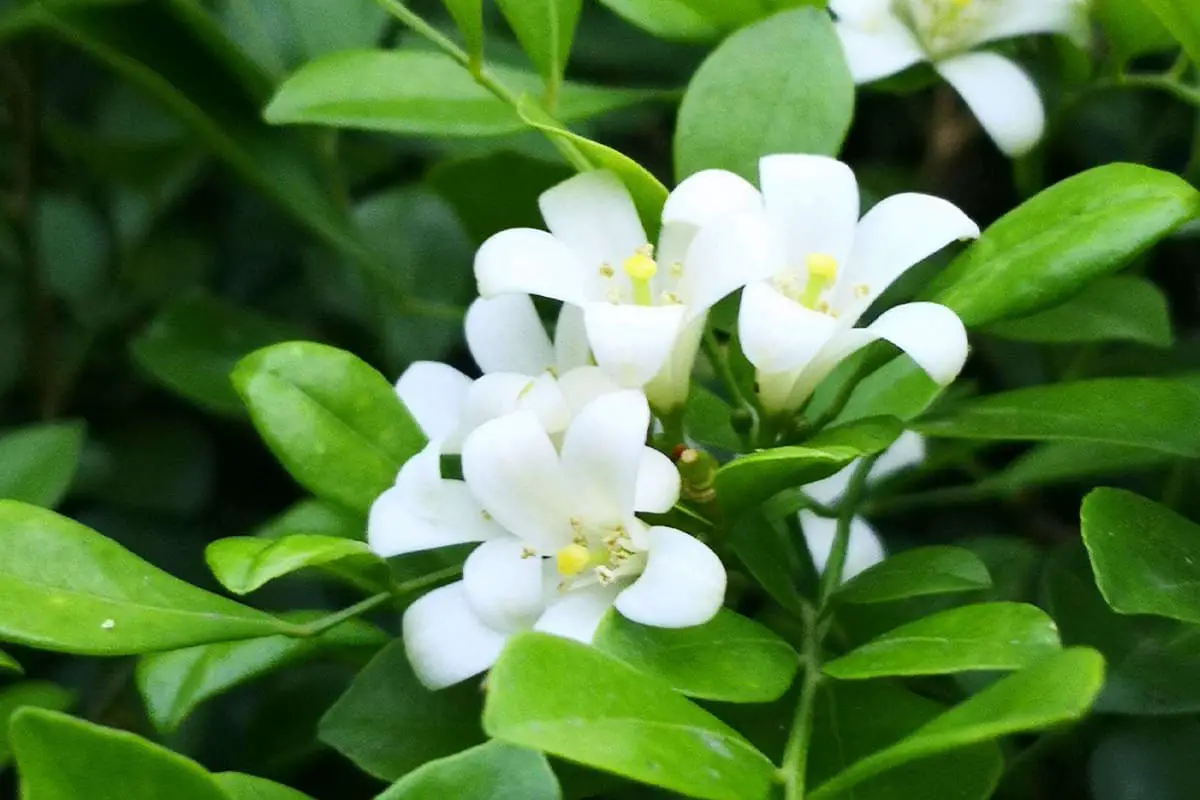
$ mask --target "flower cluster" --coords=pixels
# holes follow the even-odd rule
[[[482,244],[474,264],[481,294],[465,318],[467,345],[483,375],[475,380],[444,364],[416,362],[399,379],[396,391],[430,439],[426,449],[408,462],[371,510],[368,537],[372,549],[385,556],[479,541],[464,565],[462,580],[430,592],[407,609],[403,627],[408,654],[420,679],[430,687],[445,687],[488,669],[510,634],[531,628],[589,642],[609,607],[636,622],[664,628],[706,623],[722,606],[727,575],[710,547],[688,533],[643,518],[671,511],[680,494],[680,475],[670,458],[646,444],[654,417],[677,413],[687,398],[694,359],[713,304],[742,289],[737,337],[757,372],[758,402],[766,414],[785,416],[801,408],[819,382],[844,358],[877,339],[893,342],[941,384],[955,379],[967,356],[966,332],[953,311],[932,303],[911,303],[888,310],[865,327],[856,327],[876,298],[905,270],[953,241],[978,236],[978,228],[951,203],[926,195],[902,194],[883,201],[860,219],[858,186],[849,167],[828,157],[777,154],[761,160],[759,188],[731,173],[711,169],[684,180],[665,202],[657,247],[649,242],[632,197],[614,174],[601,171],[583,173],[542,194],[539,205],[549,230],[507,229]],[[530,295],[562,301],[553,340],[545,332]],[[442,476],[442,456],[461,454],[462,479]]]

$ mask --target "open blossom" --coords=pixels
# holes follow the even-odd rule
[[[991,52],[970,52],[982,44],[1023,35],[1049,33],[1072,33],[1079,29],[1083,12],[1079,0],[831,0],[830,7],[837,16],[837,29],[855,82],[866,83],[892,75],[926,60],[954,87],[998,146],[1009,155],[1022,155],[1039,142],[1045,126],[1045,113],[1036,87],[1026,73],[1009,59]]]
[[[871,525],[863,518],[856,516],[851,521],[847,552],[842,578],[847,580],[884,560],[886,554],[881,540]],[[906,430],[873,464],[867,478],[869,482],[878,481],[920,463],[925,457],[924,441],[920,435]],[[799,518],[808,548],[818,572],[823,572],[828,561],[836,533],[837,521],[807,511],[799,511]],[[845,493],[857,464],[852,464],[832,476],[806,485],[803,491],[815,500],[827,506],[835,505]]]
[[[683,404],[707,312],[717,301],[744,285],[761,259],[757,249],[762,238],[757,232],[758,216],[738,213],[758,202],[755,191],[732,173],[711,169],[690,177],[671,193],[663,207],[662,230],[657,249],[650,243],[629,192],[613,174],[601,170],[578,175],[543,193],[538,202],[549,231],[517,228],[501,232],[485,242],[476,256],[475,269],[481,294],[487,298],[515,291],[551,298],[582,309],[586,337],[598,365],[624,387],[643,389],[660,412]]]
[[[853,172],[843,163],[827,157],[804,155],[771,155],[760,160],[762,198],[772,246],[768,279],[749,284],[743,292],[738,325],[741,346],[749,361],[756,367],[759,397],[767,412],[783,413],[799,408],[815,388],[844,358],[876,340],[884,339],[902,349],[938,383],[950,383],[960,372],[968,353],[965,328],[952,310],[932,302],[914,302],[891,308],[866,327],[854,327],[871,304],[906,270],[953,241],[977,237],[980,229],[953,204],[933,196],[911,193],[886,198],[859,220],[859,192]]]

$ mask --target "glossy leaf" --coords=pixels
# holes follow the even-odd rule
[[[397,397],[390,383],[371,367],[349,353],[316,343],[288,342],[260,350],[240,361],[233,374],[233,383],[249,409],[253,421],[268,446],[297,481],[318,496],[365,513],[378,495],[393,484],[400,466],[425,445],[425,437]]]
[[[668,685],[584,644],[543,634],[525,633],[512,638],[490,673],[483,726],[492,737],[691,796],[713,800],[756,800],[767,794],[775,771],[769,760],[724,723],[672,691]]]
[[[410,773],[378,796],[376,800],[442,800],[449,797],[458,800],[558,800],[561,796],[558,781],[544,756],[537,752],[493,741],[426,764]]]
[[[311,800],[308,795],[286,786],[256,776],[232,772],[226,772],[213,775],[214,780],[231,800]]]
[[[301,569],[355,557],[371,558],[371,553],[365,542],[351,539],[304,534],[296,534],[273,540],[251,537],[230,537],[210,543],[205,550],[205,558],[214,575],[233,594],[245,594],[259,588],[270,581]]]
[[[1146,53],[1173,49],[1176,43],[1170,32],[1150,9],[1146,0],[1097,0],[1093,5],[1093,12],[1118,59],[1123,60]]]
[[[997,221],[938,277],[930,291],[931,298],[953,309],[970,328],[1044,309],[1079,291],[1087,284],[1128,264],[1135,257],[1200,212],[1200,193],[1175,175],[1138,165],[1117,163],[1091,169],[1046,189]]]
[[[1094,282],[1076,296],[1059,305],[1026,317],[1005,320],[988,326],[985,331],[1008,339],[1045,343],[1065,343],[1111,341],[1130,341],[1157,347],[1169,347],[1172,342],[1171,326],[1166,298],[1156,286],[1146,279],[1128,276],[1114,276]]]
[[[880,452],[888,447],[902,432],[903,427],[897,420],[887,417],[874,417],[827,430],[802,445],[782,447],[753,453],[736,459],[722,466],[717,472],[715,485],[719,501],[726,512],[733,515],[788,488],[801,486],[834,474],[858,458]]]
[[[806,570],[814,588],[816,584],[816,572],[811,563],[811,556],[794,531],[787,529],[785,523],[771,518],[761,509],[753,509],[741,514],[732,525],[730,545],[732,550],[754,578],[775,601],[794,615],[802,618],[808,611],[808,602],[800,590]]]
[[[32,424],[0,435],[0,498],[15,500],[49,508],[58,504],[69,488],[78,466],[84,435],[84,426],[79,422]]]
[[[1124,614],[1152,614],[1192,622],[1200,622],[1200,526],[1158,504],[1127,491],[1103,488],[1094,491],[1085,498],[1081,511],[1081,528],[1100,590],[1114,610]]]
[[[484,740],[479,721],[481,695],[477,680],[434,692],[425,689],[413,674],[401,641],[397,640],[387,646],[358,674],[348,690],[322,718],[318,733],[320,740],[343,754],[364,771],[382,780],[395,781],[428,761],[453,755]]]
[[[1062,441],[1040,444],[1012,461],[1004,470],[985,479],[979,485],[983,488],[995,488],[1002,491],[1014,491],[1018,489],[1093,479],[1103,476],[1122,475],[1161,466],[1172,457],[1157,450],[1098,442],[1078,441]]]
[[[705,625],[676,629],[656,628],[637,624],[614,612],[608,612],[592,642],[596,648],[668,684],[679,693],[699,698],[727,702],[750,703],[770,702],[782,696],[791,684],[799,663],[799,656],[786,641],[762,625],[727,609],[723,609]]]
[[[100,534],[53,512],[11,501],[0,501],[0,531],[9,545],[0,564],[0,638],[31,646],[77,654],[120,655],[168,650],[206,642],[242,639],[286,632],[288,624],[269,615],[189,585],[160,570]]]
[[[93,800],[128,800],[135,797],[169,797],[175,800],[231,800],[209,773],[194,761],[127,732],[103,727],[56,712],[26,707],[13,716],[10,726],[11,742],[22,781],[22,796],[28,800],[77,800],[83,796]]]
[[[1200,8],[1188,0],[1142,0],[1145,4],[1159,19],[1183,47],[1184,51],[1193,62],[1200,62]]]
[[[234,416],[243,415],[246,411],[229,381],[229,376],[239,359],[260,348],[295,337],[295,332],[287,325],[206,295],[195,295],[169,302],[131,343],[131,352],[138,365],[157,381],[176,393],[209,411]]]
[[[857,575],[839,587],[834,596],[839,602],[859,604],[884,602],[912,597],[986,589],[991,586],[991,578],[985,565],[975,554],[963,548],[947,546],[929,546],[899,553]]]
[[[23,673],[23,669],[18,661],[3,651],[0,651],[0,670],[21,674]]]
[[[1168,800],[1200,796],[1200,772],[1195,767],[1195,757],[1200,748],[1200,726],[1193,720],[1142,722],[1109,729],[1091,752],[1088,768],[1093,799],[1101,800]]]
[[[497,0],[497,5],[515,34],[519,43],[548,85],[557,85],[565,69],[582,7],[582,0]]]
[[[880,636],[844,655],[825,664],[824,671],[837,679],[856,680],[890,676],[944,674],[974,670],[1012,670],[1028,666],[1059,651],[1061,647],[1055,623],[1036,606],[1016,603],[984,603],[950,609],[904,625]]]
[[[679,180],[704,169],[722,167],[757,183],[758,159],[776,153],[806,153],[835,155],[840,149],[853,115],[855,90],[833,23],[828,14],[818,9],[802,8],[776,14],[740,30],[718,46],[692,77],[680,108],[675,138],[675,172]],[[804,113],[780,114],[785,108],[804,109]]]
[[[736,452],[743,446],[740,438],[730,423],[731,407],[722,399],[712,392],[700,385],[692,385],[684,409],[684,425],[689,437],[700,444]]]
[[[1132,446],[1192,457],[1200,455],[1200,387],[1193,381],[1168,378],[1104,378],[1086,381],[1041,386],[988,396],[958,404],[946,413],[922,420],[912,425],[918,432],[935,437],[993,440],[1075,440]]]
[[[0,769],[4,768],[11,759],[12,754],[9,738],[9,724],[12,717],[19,709],[27,707],[41,708],[56,711],[65,711],[75,702],[75,695],[69,690],[50,682],[30,680],[0,687]]]
[[[922,726],[897,743],[858,761],[814,790],[809,796],[814,800],[828,800],[874,776],[903,764],[1016,733],[1037,730],[1078,719],[1086,713],[1103,684],[1105,663],[1099,654],[1087,648],[1072,648],[1001,680]]]
[[[317,637],[297,638],[274,636],[235,642],[222,642],[143,656],[138,663],[136,681],[151,720],[160,731],[168,732],[176,729],[193,710],[206,700],[289,665],[329,653],[376,649],[387,643],[387,636],[378,629],[360,620],[352,619]],[[322,616],[322,612],[301,612],[290,615],[290,621],[305,622]]]
[[[715,40],[723,33],[722,26],[691,6],[687,0],[599,0],[603,4],[624,19],[658,38],[691,42],[703,42]]]
[[[894,744],[946,710],[943,706],[886,681],[845,683],[826,680],[819,689],[815,706],[813,738],[808,760],[808,784],[817,786],[857,761]],[[983,742],[946,754],[908,763],[868,779],[845,792],[830,794],[829,800],[891,800],[905,798],[937,798],[941,800],[983,800],[990,797],[1003,766],[1002,755],[994,742]]]
[[[882,415],[892,416],[905,421],[915,419],[926,411],[942,393],[943,389],[907,356],[903,355],[892,360],[863,379],[855,386],[849,401],[834,421],[839,424],[864,418]]]
[[[477,60],[482,55],[484,46],[483,5],[482,0],[442,0],[445,6],[463,37],[468,54]]]
[[[494,136],[519,132],[526,127],[514,109],[474,82],[465,69],[444,54],[420,51],[357,50],[331,54],[309,63],[283,83],[263,114],[273,124],[313,124],[414,135]],[[604,88],[566,83],[561,90],[556,114],[564,121],[585,119],[652,99],[655,92]],[[497,66],[488,68],[517,94],[540,92],[540,82],[536,76],[511,68]]]

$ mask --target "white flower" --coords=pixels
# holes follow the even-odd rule
[[[865,83],[893,75],[914,64],[927,60],[955,88],[999,147],[1012,157],[1026,153],[1041,139],[1045,123],[1045,113],[1035,84],[1019,66],[994,52],[968,52],[985,43],[1028,34],[1073,33],[1079,30],[1084,12],[1078,0],[831,0],[830,7],[837,16],[837,29],[855,82]]]
[[[851,520],[849,541],[842,579],[847,580],[884,560],[886,554],[879,536],[867,521],[857,516]],[[877,459],[868,475],[868,482],[879,481],[893,474],[920,463],[925,457],[924,441],[920,435],[907,430]],[[828,561],[836,533],[837,521],[801,510],[799,517],[809,551],[818,572],[823,572]],[[851,464],[834,475],[805,486],[803,491],[815,500],[827,506],[836,504],[846,491],[856,464]]]
[[[853,327],[873,301],[906,270],[953,241],[977,237],[980,229],[950,202],[931,196],[909,193],[886,198],[859,220],[859,194],[854,174],[847,165],[828,157],[803,155],[771,155],[759,162],[762,192],[773,245],[770,279],[747,285],[742,296],[739,319],[739,339],[745,355],[757,369],[760,401],[768,412],[781,413],[797,409],[842,359],[877,339],[887,340],[906,352],[935,380],[946,385],[960,373],[967,354],[966,331],[952,310],[929,302],[908,303],[888,310],[865,328]]]
[[[755,266],[763,261],[756,249],[762,240],[759,215],[739,213],[759,203],[753,187],[731,173],[712,169],[689,177],[668,197],[663,212],[663,228],[657,251],[650,243],[628,191],[613,174],[599,170],[578,175],[544,193],[538,201],[549,231],[515,228],[492,236],[476,254],[475,271],[484,298],[517,291],[555,299],[582,309],[587,338],[598,365],[624,387],[644,388],[657,409],[666,411],[683,403],[707,312],[712,305],[756,276]]]

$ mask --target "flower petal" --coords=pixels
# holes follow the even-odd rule
[[[474,269],[481,296],[488,297],[512,293],[523,293],[555,299],[578,305],[584,303],[591,290],[597,289],[600,278],[597,268],[586,263],[565,244],[547,232],[534,229],[518,228],[497,233],[484,242],[475,256]]]
[[[759,191],[748,181],[732,172],[719,169],[708,169],[696,173],[683,180],[669,195],[663,208],[662,219],[665,226],[672,223],[684,223],[698,229],[744,211],[761,208],[762,200]]]
[[[627,390],[603,395],[584,407],[573,420],[564,437],[561,449],[561,463],[570,494],[572,514],[597,525],[622,523],[633,515],[641,461],[650,420],[650,411],[644,394]]]
[[[850,167],[835,159],[823,156],[786,154],[766,156],[759,161],[760,178],[768,217],[774,231],[784,244],[787,265],[802,266],[810,253],[828,255],[844,268],[850,254],[860,213],[859,193],[856,179]]]
[[[689,393],[693,368],[704,332],[707,315],[700,315],[689,322],[683,327],[663,366],[644,388],[647,398],[658,414],[672,411],[684,405]]]
[[[1020,156],[1030,151],[1041,139],[1045,126],[1045,112],[1038,89],[1026,72],[1006,58],[989,52],[970,52],[936,63],[937,71],[952,85],[970,108],[984,129],[1002,151],[1010,157]]]
[[[566,591],[556,600],[552,602],[534,626],[535,630],[590,644],[603,617],[621,590],[620,586],[614,584],[609,586],[595,585]]]
[[[952,310],[939,304],[927,302],[913,302],[890,309],[869,325],[866,331],[877,337],[888,341],[905,352],[932,378],[940,385],[949,385],[961,371],[968,355],[968,337],[962,322]]]
[[[612,392],[620,391],[621,387],[600,368],[593,366],[586,366],[573,369],[560,377],[558,383],[572,416],[576,415],[587,405],[600,396]]]
[[[590,365],[591,355],[582,308],[569,304],[564,304],[560,310],[555,328],[554,343],[554,366],[560,376],[575,368]]]
[[[686,306],[689,320],[700,316],[720,300],[748,283],[768,278],[781,268],[783,254],[771,229],[771,224],[763,212],[742,213],[700,229],[688,249],[675,290]]]
[[[396,393],[427,437],[431,439],[443,439],[450,435],[458,428],[463,412],[463,408],[472,380],[460,371],[445,364],[434,362],[419,361],[411,364],[400,377],[395,386]]]
[[[495,372],[484,375],[473,383],[463,410],[463,417],[459,435],[463,437],[485,422],[519,410],[533,412],[546,432],[557,433],[565,429],[571,418],[571,411],[553,375],[547,372],[535,377],[515,373]]]
[[[679,499],[681,484],[681,478],[675,465],[669,457],[651,447],[643,447],[637,474],[634,508],[635,512],[656,513],[665,513],[671,509]]]
[[[981,27],[976,35],[969,40],[967,47],[972,48],[987,42],[1019,36],[1041,34],[1058,34],[1073,35],[1081,33],[1080,28],[1086,26],[1086,13],[1085,4],[1076,0],[1002,0],[993,3],[994,7],[987,17],[987,24]]]
[[[498,631],[511,633],[531,629],[546,607],[546,562],[540,557],[527,555],[524,543],[518,539],[511,536],[483,543],[469,555],[463,567],[463,584],[468,602],[476,616],[488,626]]]
[[[571,540],[570,514],[566,506],[567,484],[553,443],[535,416],[531,412],[519,411],[483,424],[469,435],[464,442],[462,456],[463,473],[467,484],[485,510],[502,526],[544,554],[552,554]]]
[[[844,324],[853,324],[878,296],[908,269],[956,240],[972,239],[979,236],[979,227],[953,204],[945,200],[925,194],[907,193],[890,197],[880,202],[863,217],[857,229],[854,246],[844,280],[839,280],[833,300],[833,306]]]
[[[742,295],[738,324],[739,341],[748,360],[764,373],[778,373],[792,371],[807,364],[834,334],[839,325],[832,316],[809,309],[781,294],[766,282],[757,282],[747,286]]]
[[[461,581],[431,591],[417,600],[405,611],[402,624],[405,649],[417,678],[429,689],[436,690],[455,684],[487,670],[495,661],[508,636],[488,627],[474,615],[467,601]]]
[[[491,298],[477,298],[468,309],[465,318],[465,335],[470,352],[482,372],[510,372],[537,376],[555,364],[552,346],[530,297],[522,294],[506,294]]]
[[[620,613],[635,622],[656,627],[673,628],[689,627],[707,622],[719,611],[724,600],[727,579],[724,567],[717,555],[701,541],[681,531],[669,527],[655,526],[648,530],[650,543],[649,556],[645,571],[634,583],[618,595],[614,605]]]
[[[881,481],[894,474],[921,463],[925,456],[925,448],[923,436],[913,431],[904,431],[891,446],[881,454],[872,467],[868,477],[869,482]],[[803,487],[804,493],[823,505],[835,505],[844,493],[856,468],[856,462],[828,477],[808,484]]]
[[[643,386],[663,367],[680,332],[685,313],[684,305],[648,306],[602,303],[589,303],[584,308],[588,338],[598,365],[623,387],[634,388]]]
[[[860,517],[854,516],[851,521],[847,554],[843,569],[842,580],[847,580],[885,559],[885,554],[881,541],[870,524]],[[824,573],[836,534],[837,520],[820,517],[808,511],[802,511],[798,514],[810,553],[818,572]]]
[[[861,24],[843,14],[835,25],[853,80],[858,84],[868,83],[900,72],[909,67],[926,59],[920,44],[904,24],[889,13],[874,16],[868,24]]]
[[[606,263],[616,269],[639,247],[649,243],[634,204],[624,184],[612,172],[597,170],[577,175],[544,192],[539,198],[539,206],[549,229],[559,241],[571,248],[590,270]]]

